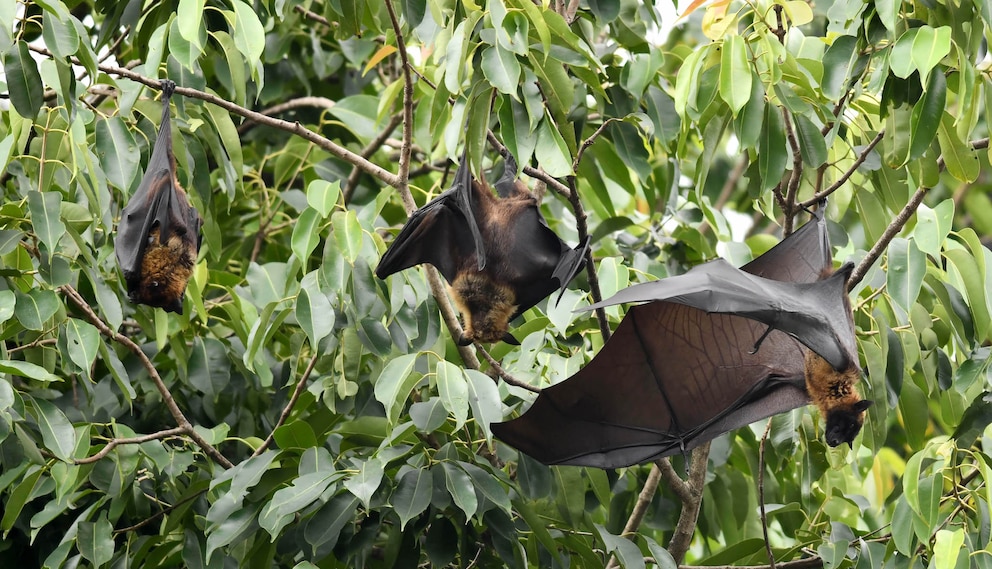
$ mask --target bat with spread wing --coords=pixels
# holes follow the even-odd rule
[[[198,254],[201,238],[202,219],[178,181],[172,142],[169,101],[176,84],[166,79],[162,83],[162,118],[157,138],[147,167],[138,189],[123,209],[115,240],[116,255],[125,280],[129,298],[133,302],[148,305],[181,314],[183,296]]]
[[[855,387],[860,377],[851,310],[845,289],[851,264],[830,275],[831,255],[821,208],[816,217],[778,245],[738,270],[721,259],[697,266],[683,275],[632,286],[594,307],[625,302],[646,302],[630,308],[614,334],[592,361],[571,378],[543,390],[528,411],[514,420],[491,425],[494,433],[504,441],[544,463],[618,468],[684,452],[731,430],[813,402],[826,418],[826,441],[832,446],[852,441],[860,430],[869,401],[862,400]]]
[[[510,321],[558,289],[563,290],[584,264],[589,239],[571,249],[548,226],[539,209],[539,202],[516,176],[517,165],[512,155],[506,152],[502,177],[494,184],[498,196],[471,175],[465,153],[456,172],[454,185],[411,215],[409,219],[382,257],[375,273],[381,279],[401,270],[423,263],[429,263],[436,267],[449,283],[449,291],[464,319],[464,336],[457,341],[461,345],[468,345],[474,341],[490,343],[502,340],[514,344],[518,343],[508,331]]]

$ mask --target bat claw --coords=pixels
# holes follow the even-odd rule
[[[463,333],[456,341],[456,344],[461,347],[465,347],[473,344],[473,339],[467,336]]]

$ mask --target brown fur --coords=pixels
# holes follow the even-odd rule
[[[464,259],[461,264],[462,269],[448,288],[464,322],[464,334],[460,341],[463,345],[473,342],[493,343],[503,340],[512,340],[508,333],[509,321],[517,309],[516,294],[508,282],[512,280],[513,268],[499,252],[510,249],[516,238],[512,231],[512,223],[522,209],[532,204],[535,199],[519,181],[515,183],[513,193],[505,198],[497,198],[488,187],[473,179],[473,191],[476,198],[474,213],[481,232],[487,245],[487,265],[483,271],[477,271],[477,260],[474,254]]]
[[[453,298],[464,319],[464,339],[468,342],[475,341],[489,343],[501,341],[508,332],[510,318],[517,308],[515,295],[512,288],[493,279],[487,272],[462,271],[449,288]]]
[[[182,299],[195,262],[195,251],[186,238],[174,229],[165,244],[160,242],[159,229],[155,226],[148,235],[149,241],[142,261],[139,285],[130,294],[133,301],[182,314]]]
[[[844,371],[837,371],[826,361],[811,350],[805,350],[805,379],[807,391],[812,401],[819,409],[826,422],[826,440],[831,447],[845,442],[850,444],[861,429],[864,419],[864,410],[872,403],[862,399],[855,384],[860,380],[860,372],[854,364]]]

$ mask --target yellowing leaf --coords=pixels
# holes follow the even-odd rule
[[[396,47],[389,45],[384,45],[371,57],[363,71],[363,76],[365,75],[373,68],[384,59],[397,51]]]

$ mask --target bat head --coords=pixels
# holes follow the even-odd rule
[[[850,447],[854,439],[860,431],[863,425],[865,410],[874,403],[869,400],[861,400],[849,406],[843,407],[836,407],[829,412],[826,417],[826,428],[825,439],[832,448],[846,442]]]
[[[468,270],[459,274],[454,280],[449,289],[464,321],[464,336],[460,341],[463,345],[476,341],[486,343],[493,343],[503,340],[508,336],[509,320],[516,310],[516,298],[512,288],[491,278],[487,273]]]

